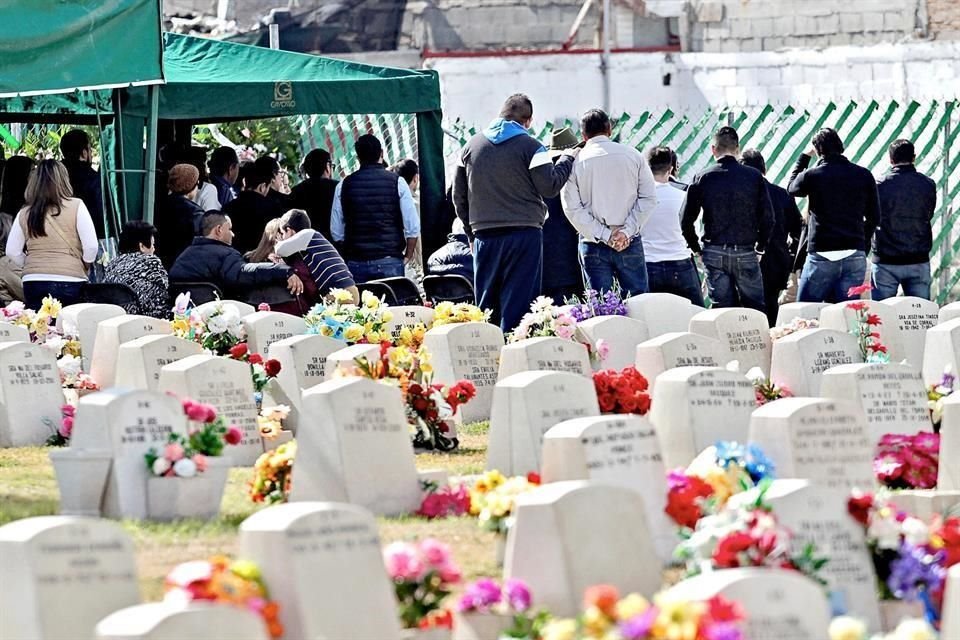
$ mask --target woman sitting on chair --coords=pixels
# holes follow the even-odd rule
[[[156,228],[149,223],[142,221],[130,221],[124,225],[119,237],[119,255],[106,266],[104,281],[108,283],[124,284],[130,287],[137,295],[137,303],[123,305],[128,313],[144,315],[162,319],[170,316],[170,306],[168,300],[168,292],[169,284],[168,275],[160,260],[155,254],[155,244]]]

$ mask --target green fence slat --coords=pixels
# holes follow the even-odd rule
[[[655,134],[675,116],[675,112],[669,109],[667,109],[661,117],[647,133],[638,145],[636,145],[636,148],[641,149],[647,147]],[[666,144],[666,138],[660,143],[662,144]]]
[[[693,127],[692,131],[677,147],[675,151],[680,157],[684,154],[687,148],[697,137],[702,132],[703,128],[715,120],[719,120],[722,126],[724,123],[726,111],[717,114],[709,109],[697,122]],[[694,157],[698,157],[705,147],[702,143]],[[712,131],[708,131],[706,140],[709,140]]]
[[[620,142],[627,145],[631,145],[631,141],[636,137],[643,126],[652,116],[650,112],[645,112],[639,116],[637,120],[627,133],[625,137],[624,132],[624,126],[619,127]]]
[[[757,130],[767,119],[770,114],[774,113],[774,108],[768,104],[763,108],[761,112],[753,121],[748,129],[740,136],[741,148],[745,149],[755,134]]]
[[[887,155],[889,145],[900,136],[907,124],[919,108],[920,104],[913,100],[901,118],[898,125],[892,129],[878,150],[871,162],[865,166],[872,167],[877,166],[880,161]],[[877,136],[878,138],[880,133],[878,130]]]
[[[776,145],[770,155],[771,158],[778,158],[785,148],[788,143],[794,138],[809,118],[809,114],[806,110],[798,115],[796,119]],[[790,168],[790,162],[784,163],[774,180],[774,182],[778,184],[783,180]]]
[[[836,105],[832,102],[825,106],[823,111],[817,119],[813,123],[808,132],[801,135],[801,144],[797,146],[802,150],[806,145],[803,141],[810,138],[823,127],[827,119],[836,109]],[[799,153],[790,156],[781,166],[774,179],[774,184],[781,184],[793,167],[799,154]]]
[[[872,144],[877,138],[900,106],[896,101],[892,100],[891,101],[879,122],[872,130],[865,140],[859,146],[856,152],[851,154],[848,148],[847,154],[852,162],[859,163],[864,155]],[[849,144],[853,142],[853,136],[847,143]]]

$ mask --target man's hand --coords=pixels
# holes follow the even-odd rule
[[[299,295],[303,292],[304,288],[303,283],[299,277],[295,274],[291,274],[287,281],[288,289],[291,294],[295,296]]]
[[[631,240],[621,230],[617,229],[611,235],[607,243],[610,247],[619,252],[623,251],[631,244]]]
[[[581,150],[581,147],[575,147],[573,148],[564,150],[562,153],[562,156],[569,156],[575,159],[578,155]]]

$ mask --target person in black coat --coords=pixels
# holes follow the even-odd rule
[[[296,296],[303,292],[303,283],[290,267],[284,264],[268,263],[246,263],[241,253],[231,246],[234,235],[230,217],[221,212],[213,211],[204,214],[201,229],[204,236],[195,238],[192,243],[176,260],[169,272],[170,282],[209,282],[216,285],[229,297],[243,297],[247,290],[264,286],[285,284],[290,293]]]
[[[330,241],[330,214],[338,181],[331,179],[332,167],[332,160],[329,152],[323,149],[314,149],[307,154],[301,164],[301,172],[308,177],[292,188],[291,193],[292,207],[306,211],[311,220],[313,229],[320,232],[326,239]]]
[[[765,252],[760,261],[760,265],[763,281],[766,312],[771,327],[775,326],[778,313],[778,302],[780,294],[787,286],[789,275],[792,270],[803,224],[803,220],[795,200],[785,189],[771,183],[765,179],[774,212],[773,228]],[[765,176],[766,172],[765,160],[757,149],[747,149],[742,153],[741,163],[755,169]]]
[[[73,196],[82,200],[87,208],[94,223],[98,239],[105,239],[111,230],[106,226],[100,177],[99,172],[93,169],[91,164],[92,154],[91,144],[88,136],[83,130],[75,129],[64,134],[60,141],[60,149],[62,156],[62,162],[68,171],[70,183],[73,191]]]
[[[177,164],[169,170],[167,185],[169,193],[160,208],[155,224],[157,230],[156,241],[156,253],[160,258],[165,268],[169,269],[181,252],[189,246],[200,229],[200,220],[205,212],[192,200],[198,189],[199,172],[194,166],[186,164]]]
[[[448,236],[448,242],[442,247],[429,256],[425,266],[427,275],[458,275],[466,277],[472,284],[474,280],[473,257],[470,249],[468,237],[463,230],[462,222],[457,219],[454,223],[452,231]]]
[[[279,208],[266,197],[270,189],[271,174],[255,166],[244,175],[244,189],[235,199],[224,205],[222,211],[232,218],[235,237],[232,245],[242,253],[254,250],[257,246],[268,223],[272,220],[280,217],[287,210]]]

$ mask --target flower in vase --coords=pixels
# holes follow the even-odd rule
[[[165,457],[158,457],[154,462],[152,466],[152,470],[154,475],[158,476],[162,476],[168,472],[172,468],[172,463]]]
[[[425,572],[426,568],[415,547],[407,543],[401,542],[393,542],[384,549],[384,561],[388,574],[393,580],[406,581],[416,581],[422,578]]]
[[[182,458],[173,463],[173,469],[176,476],[187,478],[192,477],[196,475],[198,471],[198,467],[192,458]]]
[[[163,456],[172,462],[176,462],[184,457],[184,450],[183,446],[177,443],[170,443],[165,446]]]

